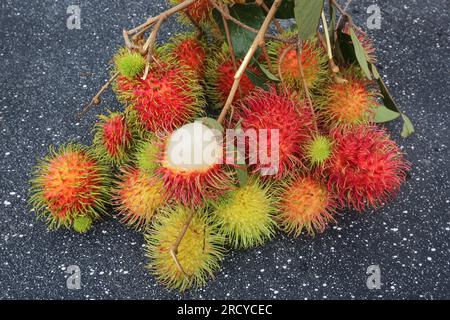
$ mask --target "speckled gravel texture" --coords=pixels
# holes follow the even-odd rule
[[[87,235],[78,235],[66,230],[48,231],[44,223],[37,221],[27,202],[30,173],[38,158],[46,154],[49,144],[60,145],[70,140],[89,144],[96,113],[121,108],[111,93],[106,94],[102,105],[79,121],[74,116],[108,78],[108,60],[122,43],[121,29],[134,26],[167,7],[163,0],[139,1],[117,0],[37,1],[1,0],[0,5],[0,121],[1,125],[0,164],[0,298],[103,299],[181,299],[307,299],[429,299],[450,298],[450,212],[449,153],[450,63],[450,2],[430,0],[376,0],[382,11],[381,30],[370,30],[369,34],[375,40],[382,74],[401,107],[415,122],[417,134],[406,140],[399,137],[400,123],[389,125],[393,136],[401,145],[413,165],[410,178],[395,201],[376,211],[360,214],[348,212],[338,218],[338,224],[315,238],[304,237],[293,239],[281,234],[265,246],[251,250],[230,252],[224,260],[222,269],[205,288],[181,294],[168,290],[156,282],[146,269],[142,234],[129,230],[112,218],[99,223]],[[67,8],[71,4],[81,5],[82,30],[68,30],[66,26]],[[81,290],[67,290],[65,268],[77,264],[81,270]],[[380,290],[369,290],[366,285],[368,265],[380,265],[382,286]],[[360,25],[367,19],[366,8],[375,1],[353,1],[350,12]],[[181,30],[174,18],[161,31],[160,41]]]

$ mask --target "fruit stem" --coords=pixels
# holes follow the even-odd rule
[[[191,209],[188,218],[181,231],[176,241],[172,247],[171,246],[170,252],[171,256],[180,272],[184,275],[184,276],[188,281],[188,276],[184,270],[177,257],[178,251],[179,246],[187,231],[192,221],[195,211]]]
[[[276,12],[282,1],[283,0],[275,0],[272,5],[266,17],[251,46],[243,60],[237,72],[235,73],[233,85],[231,89],[226,102],[219,116],[218,121],[222,125],[226,115],[234,100],[235,95],[240,83],[242,77],[257,49],[264,41],[265,35]]]

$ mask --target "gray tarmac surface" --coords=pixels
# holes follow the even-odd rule
[[[144,22],[146,17],[161,11],[168,6],[161,0],[138,1],[60,0],[29,1],[1,0],[0,8],[0,298],[103,299],[162,299],[166,298],[211,299],[350,299],[354,298],[385,299],[427,299],[450,298],[450,185],[449,181],[450,33],[450,1],[421,0],[401,1],[375,1],[382,9],[382,29],[369,31],[377,47],[382,74],[399,104],[415,123],[417,133],[407,141],[399,136],[400,122],[390,125],[393,137],[400,143],[413,165],[410,178],[395,201],[376,211],[360,214],[348,212],[338,218],[338,224],[315,238],[304,237],[292,239],[280,234],[265,246],[251,250],[230,252],[223,262],[222,269],[206,287],[182,294],[168,291],[146,271],[142,235],[126,228],[111,218],[96,225],[90,233],[81,236],[66,230],[48,231],[42,222],[37,221],[27,202],[30,173],[38,158],[47,153],[49,144],[60,145],[70,140],[90,144],[95,114],[108,109],[116,110],[121,108],[111,93],[107,94],[102,105],[79,121],[74,116],[108,78],[107,62],[122,43],[121,30]],[[73,3],[81,6],[82,30],[70,30],[66,27],[67,7]],[[68,290],[66,286],[67,268],[72,265],[80,266],[81,273],[81,290]],[[382,286],[380,290],[368,290],[366,270],[371,265],[380,265]],[[375,2],[366,0],[353,3],[350,12],[361,25],[367,18],[366,8]],[[173,18],[162,30],[160,40],[164,40],[181,30]]]

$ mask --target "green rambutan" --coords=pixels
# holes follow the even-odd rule
[[[158,180],[155,176],[150,177],[139,169],[133,168],[122,168],[118,181],[113,191],[114,196],[113,199],[114,204],[118,209],[119,213],[122,217],[122,222],[140,229],[149,225],[158,209],[165,204],[165,199],[162,181]]]
[[[123,113],[111,112],[107,115],[99,115],[99,121],[95,126],[95,133],[93,141],[93,149],[97,157],[101,160],[114,165],[121,165],[128,161],[130,153],[132,148],[134,135],[132,128],[127,121]]]
[[[197,288],[203,286],[208,278],[213,277],[214,272],[219,269],[219,264],[222,259],[224,250],[223,248],[224,238],[218,231],[218,227],[208,216],[204,209],[200,209],[195,212],[191,222],[178,247],[177,258],[180,265],[184,273],[180,269],[175,262],[171,254],[171,250],[175,244],[183,228],[190,216],[192,209],[181,206],[174,207],[163,207],[157,216],[153,228],[145,235],[147,256],[151,259],[148,267],[156,276],[158,280],[171,289],[178,289],[181,291],[192,287]]]
[[[164,188],[169,195],[169,198],[177,201],[187,206],[198,206],[204,204],[205,201],[217,199],[223,192],[229,189],[233,183],[231,173],[227,172],[223,163],[223,146],[215,131],[204,125],[200,122],[194,122],[183,126],[174,132],[166,139],[160,159],[160,166],[157,170],[157,175],[163,179],[164,183]]]
[[[84,232],[91,226],[88,220],[95,220],[105,213],[104,208],[108,200],[108,195],[110,180],[107,174],[108,168],[98,161],[87,147],[76,144],[69,144],[61,147],[56,151],[51,147],[49,155],[40,162],[34,173],[34,177],[31,181],[31,194],[30,201],[39,216],[45,219],[50,228],[57,228],[61,226],[72,227],[77,231]]]
[[[203,96],[203,89],[192,70],[178,65],[173,61],[165,62],[161,61],[151,65],[146,80],[139,78],[131,80],[124,77],[119,77],[116,82],[115,87],[119,100],[127,104],[127,114],[136,120],[140,129],[141,133],[166,131],[170,132],[197,117],[203,112],[203,107],[205,104]]]
[[[234,76],[236,71],[227,45],[225,43],[221,49],[215,52],[213,56],[208,59],[208,63],[206,71],[206,79],[208,96],[213,100],[217,108],[221,108],[225,103],[231,90],[234,80]],[[234,98],[234,102],[235,102],[248,96],[251,92],[257,88],[245,72],[240,81],[239,89]],[[259,74],[259,69],[251,65],[247,68],[254,73]],[[242,61],[239,59],[236,63],[238,68]]]
[[[361,125],[346,129],[336,128],[330,132],[335,144],[332,157],[329,162],[327,170],[329,188],[333,189],[336,194],[341,205],[356,209],[358,211],[362,211],[368,207],[378,207],[391,198],[399,191],[401,184],[406,180],[406,174],[410,166],[397,144],[391,139],[385,130],[374,125]]]
[[[303,82],[299,65],[299,59],[297,49],[281,42],[274,41],[268,43],[268,52],[271,58],[273,64],[280,72],[284,82],[288,89],[303,92]],[[324,84],[328,78],[328,70],[326,54],[322,47],[319,46],[317,40],[311,40],[304,43],[300,55],[301,66],[303,67],[304,78],[309,90],[314,92]],[[287,36],[295,35],[294,33],[288,32]]]
[[[157,141],[154,137],[143,141],[137,146],[137,150],[135,155],[137,168],[141,170],[145,175],[151,176],[155,174],[157,169],[159,166],[159,161],[158,157],[160,150],[160,146]]]
[[[314,134],[311,138],[304,146],[304,154],[308,163],[313,166],[322,166],[330,157],[332,152],[332,148],[333,144],[331,139],[329,137],[319,134]]]
[[[317,106],[320,112],[320,116],[328,126],[332,127],[337,126],[341,126],[346,127],[370,122],[374,115],[374,111],[378,108],[379,104],[377,100],[378,93],[369,88],[369,82],[360,78],[357,74],[358,71],[354,68],[349,68],[344,74],[345,82],[331,83],[325,91],[323,96],[317,98]]]
[[[262,244],[273,236],[275,231],[276,223],[273,218],[277,210],[277,197],[274,192],[272,184],[260,182],[258,178],[252,178],[245,185],[226,193],[224,197],[217,201],[212,203],[214,207],[213,216],[218,222],[221,232],[226,236],[229,243],[235,248],[248,248]]]
[[[203,79],[205,74],[207,46],[205,42],[197,38],[194,33],[187,33],[185,34],[181,34],[171,38],[169,42],[163,46],[159,48],[159,55],[165,57],[170,54],[178,63],[191,69],[197,75],[199,79]]]
[[[335,212],[336,206],[334,198],[328,190],[326,185],[311,177],[305,177],[299,176],[291,181],[286,187],[281,198],[281,213],[279,216],[279,222],[281,226],[287,233],[292,234],[296,237],[300,236],[303,229],[307,231],[308,234],[313,235],[317,232],[323,232],[325,228],[330,222],[334,222],[333,213]]]
[[[114,58],[114,62],[116,70],[118,71],[120,75],[129,79],[133,79],[142,73],[145,67],[146,59],[138,52],[129,50],[128,48],[121,48]]]

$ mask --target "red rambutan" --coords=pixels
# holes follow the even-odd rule
[[[171,38],[171,41],[159,48],[160,56],[167,56],[169,53],[179,64],[191,68],[200,80],[204,78],[206,57],[206,44],[201,40],[197,39],[194,33],[189,33],[187,34],[181,34]]]
[[[133,138],[132,131],[125,118],[125,114],[114,112],[107,115],[100,115],[99,117],[100,121],[96,125],[94,139],[93,141],[94,151],[98,158],[108,163],[116,165],[120,165],[124,163],[128,160]]]
[[[358,211],[362,211],[368,207],[377,207],[390,198],[398,191],[401,185],[405,180],[409,164],[405,159],[397,144],[391,140],[385,130],[376,126],[367,126],[361,125],[346,129],[333,129],[331,135],[335,142],[332,158],[330,160],[328,168],[329,180],[329,187],[335,191],[341,204],[354,208]]]
[[[186,23],[190,23],[192,19],[197,25],[204,26],[209,24],[213,21],[211,13],[213,8],[209,0],[197,0],[186,9],[184,13],[180,16],[181,18],[181,22]],[[170,0],[170,4],[177,5],[185,0]]]
[[[156,172],[164,180],[164,187],[170,198],[188,206],[199,206],[207,200],[211,200],[215,199],[226,190],[230,189],[232,182],[231,174],[225,170],[223,163],[223,149],[222,142],[218,140],[216,133],[211,129],[207,127],[200,122],[195,122],[186,125],[173,132],[168,138],[163,149],[163,153],[160,159],[161,165]]]
[[[242,128],[246,136],[249,140],[248,147],[246,151],[249,164],[253,167],[254,172],[262,172],[272,168],[270,175],[277,179],[284,177],[297,165],[300,163],[302,149],[301,147],[309,138],[313,129],[313,115],[309,106],[303,101],[295,101],[285,94],[278,95],[273,87],[270,91],[264,91],[259,89],[242,101],[241,108],[238,112],[238,117],[242,118]],[[257,151],[252,150],[251,146],[256,146]],[[276,135],[278,135],[278,141],[276,141]],[[273,141],[276,145],[271,145]]]
[[[76,231],[86,232],[87,228],[81,228],[80,225],[89,227],[91,222],[105,213],[104,208],[108,198],[108,192],[110,181],[107,175],[107,168],[100,163],[86,147],[74,144],[70,144],[59,148],[56,152],[51,147],[50,154],[40,163],[35,172],[32,184],[30,201],[39,215],[45,219],[51,228],[57,228],[62,225],[66,227],[74,226],[74,220],[81,219],[86,221],[77,224]]]
[[[328,76],[327,59],[325,52],[317,43],[317,41],[309,41],[304,43],[299,57],[296,47],[289,47],[289,45],[278,42],[270,42],[268,45],[268,52],[271,57],[273,65],[279,69],[284,82],[289,89],[303,91],[303,82],[299,65],[299,58],[303,69],[304,78],[309,90],[314,91],[326,82]]]
[[[323,96],[317,99],[317,106],[320,112],[321,117],[327,125],[331,127],[336,126],[349,126],[361,124],[369,122],[374,117],[374,112],[379,105],[377,101],[377,92],[369,88],[369,82],[358,77],[353,67],[346,71],[344,77],[346,82],[333,83],[327,88]]]
[[[201,114],[204,105],[203,90],[193,72],[185,67],[179,66],[172,62],[162,62],[158,63],[154,63],[150,68],[147,78],[143,80],[140,78],[130,79],[123,77],[118,78],[115,88],[120,100],[129,104],[127,111],[130,117],[135,118],[142,130],[151,132],[166,131],[170,132]]]
[[[234,80],[234,76],[236,71],[227,45],[223,45],[221,50],[216,53],[214,57],[209,58],[206,73],[206,79],[208,91],[208,96],[212,98],[217,108],[221,108],[225,103],[231,90]],[[239,88],[234,98],[234,102],[244,98],[250,94],[256,87],[249,77],[244,73],[240,81]],[[254,73],[258,74],[259,72],[258,68],[249,65],[248,69]],[[241,64],[241,60],[236,61],[237,67]]]
[[[282,227],[287,233],[294,234],[297,238],[304,228],[311,236],[316,232],[323,232],[326,227],[330,222],[334,222],[333,214],[336,210],[336,205],[335,200],[329,191],[326,185],[311,177],[305,177],[299,176],[289,183],[281,197],[281,212],[279,217],[279,221]]]
[[[139,229],[148,225],[151,221],[158,208],[164,204],[164,194],[162,181],[153,176],[151,177],[137,169],[133,168],[122,168],[122,172],[113,193],[114,193],[113,201],[119,212],[122,217],[122,222],[134,226]]]

